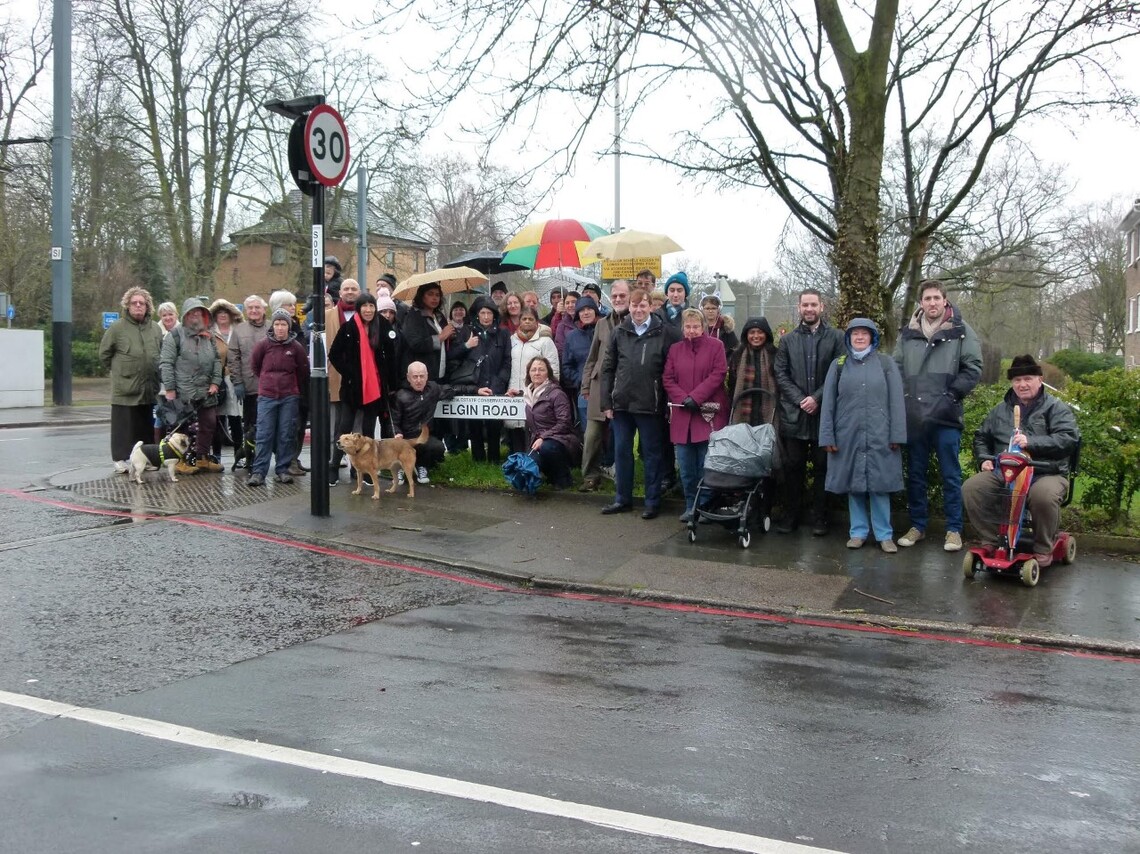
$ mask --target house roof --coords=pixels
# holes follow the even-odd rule
[[[1140,224],[1140,199],[1136,199],[1118,227],[1119,232],[1129,232],[1138,224]]]
[[[237,242],[243,238],[263,236],[301,235],[300,225],[308,221],[311,213],[307,198],[298,190],[292,190],[284,201],[267,209],[258,223],[230,233],[230,241]],[[342,191],[337,204],[327,195],[325,231],[328,236],[356,233],[357,197],[356,192]],[[368,203],[366,214],[366,227],[370,235],[422,246],[426,249],[430,247],[432,241],[400,226],[373,205]]]

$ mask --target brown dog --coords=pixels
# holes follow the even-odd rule
[[[386,492],[393,493],[397,488],[395,474],[396,466],[402,467],[408,486],[408,497],[414,499],[415,446],[425,443],[429,437],[428,427],[424,425],[419,436],[413,440],[392,438],[376,440],[358,433],[342,434],[337,441],[337,446],[346,453],[352,466],[356,471],[357,486],[352,494],[361,495],[363,490],[363,475],[368,474],[372,477],[374,492],[372,500],[380,500],[379,470],[389,470],[393,475],[393,484]]]

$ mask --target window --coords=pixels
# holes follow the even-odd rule
[[[271,266],[280,266],[286,264],[286,250],[284,246],[274,245],[271,246],[270,259]]]
[[[1140,324],[1140,297],[1134,297],[1129,300],[1127,311],[1127,316],[1126,333],[1132,333],[1137,332]]]

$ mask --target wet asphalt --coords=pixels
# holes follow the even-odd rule
[[[1140,851],[1136,807],[1140,682],[1134,661],[1043,652],[1012,644],[974,646],[906,634],[870,634],[827,627],[551,597],[541,584],[495,591],[472,585],[486,576],[458,571],[444,578],[356,559],[354,546],[333,554],[168,520],[143,521],[87,514],[0,494],[0,592],[7,616],[0,636],[0,689],[150,718],[200,730],[788,842],[843,851]],[[335,845],[370,851],[696,851],[705,847],[146,738],[0,705],[0,851],[310,851]],[[79,473],[105,444],[105,433],[54,427],[40,440],[0,431],[0,487],[22,490],[73,464]],[[530,566],[513,538],[495,526],[528,527],[527,505],[487,527],[508,497],[486,496],[452,532],[467,561],[512,554],[508,575]],[[597,536],[582,549],[614,563],[590,569],[615,589],[635,590],[638,574],[657,579],[683,545],[671,534],[631,567]],[[1068,608],[1049,607],[1039,594],[1066,588],[954,582],[955,588],[998,591],[1008,623],[1063,620]],[[869,567],[819,572],[827,588],[797,582],[802,590],[842,605],[852,588],[899,596]],[[345,546],[371,539],[378,527],[360,516],[342,487],[323,541]],[[293,498],[226,514],[255,528],[287,517],[300,541],[312,539]],[[431,534],[414,508],[395,502],[401,531],[384,528],[384,538]],[[617,540],[640,543],[653,526],[639,521],[615,528]],[[709,565],[747,566],[741,552],[714,549]],[[446,571],[445,565],[407,559],[403,543],[392,543],[391,560]],[[794,571],[773,557],[753,564],[760,574]],[[1138,612],[1106,595],[1122,626]],[[925,602],[944,588],[923,572]],[[1135,569],[1098,557],[1119,570],[1126,585]],[[45,488],[32,497],[74,499]],[[45,447],[68,448],[43,461]]]

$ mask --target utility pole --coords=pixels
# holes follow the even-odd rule
[[[53,29],[53,95],[51,260],[53,321],[52,326],[52,374],[53,404],[70,406],[72,402],[72,222],[72,101],[71,66],[72,0],[54,0]]]

